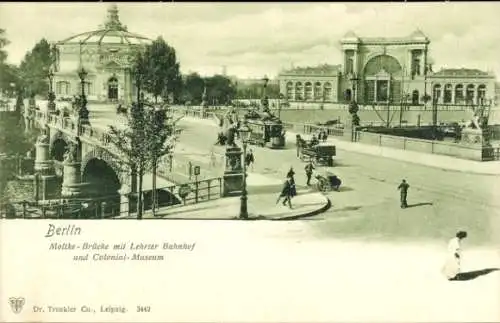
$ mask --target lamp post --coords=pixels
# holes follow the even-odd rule
[[[264,112],[268,111],[268,106],[267,89],[267,85],[269,81],[269,79],[267,76],[263,76],[265,77],[261,80],[264,82],[263,87],[263,95],[262,102],[263,110]]]
[[[251,130],[248,126],[245,121],[242,126],[240,126],[238,130],[240,138],[241,138],[243,147],[243,158],[242,162],[243,166],[243,179],[240,209],[239,219],[248,219],[247,198],[247,189],[246,176],[247,178],[246,169],[246,151],[248,140],[250,136]]]
[[[49,69],[47,76],[49,81],[49,85],[48,102],[48,112],[50,113],[55,111],[55,105],[54,101],[55,99],[55,95],[53,91],[53,82],[54,74],[52,70],[53,69]]]
[[[356,75],[354,73],[350,75],[350,80],[352,87],[352,95],[351,100],[352,102],[356,102],[356,87],[358,79]]]
[[[78,71],[78,75],[80,79],[81,84],[81,88],[80,107],[78,112],[79,122],[82,124],[89,124],[89,122],[88,118],[89,112],[87,108],[87,101],[85,93],[85,80],[88,74],[86,70],[82,66]]]

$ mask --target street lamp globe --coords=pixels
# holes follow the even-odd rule
[[[251,130],[245,122],[244,124],[239,127],[238,132],[243,143],[246,144],[247,144],[250,138]]]
[[[86,77],[88,73],[87,72],[82,66],[78,71],[78,75],[81,81],[85,80]]]

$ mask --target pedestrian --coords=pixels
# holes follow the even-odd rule
[[[287,178],[286,181],[285,181],[281,192],[277,199],[276,204],[280,201],[283,196],[284,198],[282,204],[286,206],[287,202],[290,209],[292,208],[291,202],[292,194],[292,187],[291,178]]]
[[[251,164],[252,166],[252,171],[253,169],[254,158],[253,151],[251,148],[248,153],[246,155],[245,159],[246,167],[249,168]]]
[[[309,161],[309,163],[305,166],[305,170],[307,179],[306,185],[309,186],[310,186],[310,182],[312,174],[313,174],[313,170],[315,169],[311,161]]]
[[[292,166],[291,168],[290,166],[290,170],[288,172],[286,177],[290,179],[291,187],[291,196],[293,197],[297,195],[295,183],[294,177],[295,173]]]
[[[323,142],[326,142],[328,137],[328,133],[325,129],[323,132],[322,139]]]
[[[466,231],[458,231],[455,237],[450,240],[448,244],[448,253],[446,261],[442,271],[445,276],[446,276],[448,280],[456,280],[459,273],[460,273],[461,253],[461,241],[468,236]]]
[[[400,190],[400,198],[401,208],[406,208],[408,207],[407,200],[407,194],[409,186],[409,185],[404,178],[398,187],[398,190]]]
[[[298,135],[297,133],[296,138],[296,154],[298,158],[300,156],[300,152],[302,145],[302,139],[299,133]]]
[[[313,134],[313,135],[310,142],[310,147],[313,147],[319,144],[319,141],[315,134]]]

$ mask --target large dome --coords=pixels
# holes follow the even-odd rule
[[[151,40],[144,36],[126,31],[127,27],[121,24],[119,19],[117,6],[113,4],[108,10],[107,20],[103,27],[97,30],[87,32],[72,36],[57,43],[61,45],[68,44],[85,44],[89,45],[93,44],[97,45],[106,44],[111,44],[140,45],[149,43]]]

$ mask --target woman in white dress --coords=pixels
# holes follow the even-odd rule
[[[447,258],[445,264],[443,268],[443,274],[450,280],[454,280],[460,272],[461,250],[461,240],[467,237],[467,232],[463,231],[459,231],[454,238],[451,239],[448,244],[448,253]]]

